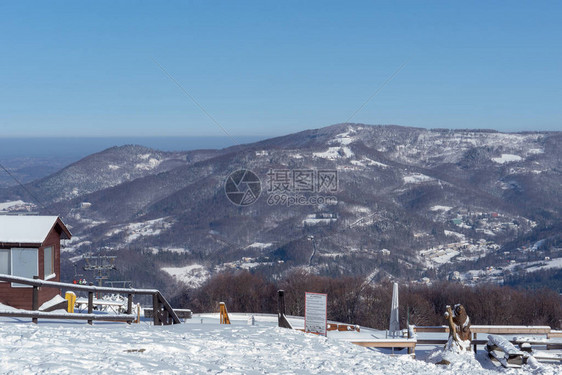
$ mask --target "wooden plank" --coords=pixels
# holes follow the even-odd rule
[[[517,356],[521,356],[526,354],[514,346],[510,341],[503,337],[495,335],[489,335],[488,337],[489,345],[490,347],[494,346],[500,348],[504,353],[510,357]]]
[[[118,294],[122,293],[128,295],[127,311],[131,313],[132,307],[132,294],[145,295],[153,295],[154,325],[169,324],[178,324],[182,322],[162,294],[158,290],[146,289],[120,288],[112,288],[81,285],[47,281],[0,274],[0,281],[11,282],[15,282],[27,285],[33,286],[33,290],[37,291],[39,287],[49,287],[69,290],[88,291],[88,314],[92,314],[93,310],[93,293],[113,293]],[[36,295],[34,301],[33,310],[37,309]],[[161,309],[162,305],[165,310],[163,315]],[[88,320],[88,323],[92,324],[92,320]]]
[[[192,317],[192,311],[189,309],[175,309],[174,307],[174,311],[179,318],[187,319],[191,319]],[[147,318],[153,318],[153,308],[143,308],[144,317]]]
[[[120,307],[124,306],[124,302],[113,301],[109,301],[107,300],[94,298],[93,301],[93,305],[96,306],[105,306],[116,307]],[[88,302],[87,298],[79,298],[76,300],[76,304],[87,304]]]
[[[351,341],[351,343],[360,346],[366,347],[387,348],[415,348],[417,342],[413,340],[379,340],[377,341]]]
[[[449,339],[417,339],[417,345],[443,345],[447,343]],[[472,340],[471,343],[477,345],[482,345],[486,344],[489,340]]]
[[[153,289],[145,289],[123,288],[118,288],[93,286],[57,282],[47,281],[39,279],[34,280],[32,279],[15,276],[4,275],[0,275],[0,281],[15,282],[27,285],[42,287],[43,286],[48,287],[61,288],[66,290],[83,291],[89,291],[105,293],[124,294],[130,293],[140,295],[151,295],[160,291]]]
[[[551,330],[548,334],[547,337],[549,338],[562,337],[562,331]]]
[[[548,362],[546,361],[562,361],[562,356],[554,354],[550,355],[544,354],[539,353],[539,354],[536,353],[532,355],[536,360]]]
[[[448,326],[415,326],[413,330],[417,333],[423,332],[438,333],[446,333],[450,332]]]
[[[470,329],[472,333],[480,333],[503,334],[549,334],[552,329],[548,326],[507,326],[485,325],[471,325]],[[434,333],[448,333],[450,329],[446,326],[415,326],[414,329],[417,333],[425,332]],[[555,337],[562,337],[562,331],[560,336],[552,336]]]
[[[171,306],[168,302],[160,292],[158,292],[158,297],[160,301],[169,315],[172,321],[171,324],[180,324],[181,322],[179,318]]]
[[[35,311],[0,311],[0,316],[7,317],[30,318],[52,319],[75,320],[85,320],[92,321],[90,320],[103,321],[122,321],[124,322],[135,319],[135,315],[120,315],[98,314],[66,314]]]
[[[546,334],[550,333],[551,329],[549,326],[505,326],[483,325],[470,325],[471,332],[476,333],[503,334]]]
[[[510,367],[505,358],[500,355],[495,351],[489,351],[488,353],[489,357],[492,361],[492,362],[496,361],[496,362],[501,364],[502,366],[506,368]]]

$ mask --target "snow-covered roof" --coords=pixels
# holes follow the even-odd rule
[[[58,216],[32,216],[24,215],[20,216],[12,215],[0,215],[0,243],[14,243],[41,244],[46,238],[53,227],[59,219]],[[61,238],[69,238],[70,234],[62,221],[60,221],[62,232]]]

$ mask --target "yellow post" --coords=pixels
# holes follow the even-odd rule
[[[74,309],[76,301],[76,297],[75,293],[71,291],[67,291],[65,294],[65,298],[68,302],[68,304],[67,311],[70,313],[74,313]]]
[[[230,321],[225,303],[224,302],[220,302],[220,324],[231,324]]]

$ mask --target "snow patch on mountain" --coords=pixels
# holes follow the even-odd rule
[[[143,222],[135,222],[125,225],[118,226],[106,232],[104,236],[110,237],[120,233],[125,232],[126,234],[125,242],[130,243],[142,237],[149,236],[155,236],[159,235],[164,231],[170,228],[172,224],[168,217],[165,217],[157,219],[150,220]]]
[[[266,243],[256,242],[247,246],[246,248],[252,248],[261,249],[265,249],[270,247],[274,245],[271,243]]]
[[[466,239],[465,235],[452,231],[444,230],[444,234],[447,236],[450,236],[455,237],[460,240],[463,241],[467,240]]]
[[[355,155],[354,154],[349,147],[329,147],[327,151],[321,152],[314,152],[313,155],[314,157],[323,158],[327,159],[332,160],[343,158],[350,158]]]
[[[31,206],[35,206],[33,204],[25,202],[21,200],[17,200],[13,201],[9,201],[1,203],[0,204],[0,211],[12,211],[17,210]]]
[[[171,225],[171,223],[164,221],[168,218],[161,218],[147,221],[128,224],[126,227],[127,234],[126,241],[130,243],[131,242],[141,237],[146,236],[155,236],[160,234],[163,230],[168,229]]]
[[[159,160],[154,158],[150,158],[144,163],[139,163],[135,165],[135,168],[139,170],[150,170],[155,168],[159,165],[161,164],[162,160]]]
[[[409,183],[413,184],[425,182],[435,180],[435,179],[429,176],[419,173],[414,173],[407,175],[403,176],[403,179],[404,183],[408,184]]]
[[[334,137],[335,138],[328,143],[333,144],[338,144],[344,146],[348,145],[354,142],[355,138],[351,135],[356,133],[356,130],[350,127],[349,127],[346,132],[342,133],[339,134]]]
[[[210,276],[210,272],[203,266],[198,264],[187,265],[189,266],[179,267],[162,267],[161,270],[167,273],[175,279],[180,282],[190,287],[196,288],[201,286]]]
[[[557,269],[562,268],[562,258],[557,258],[553,259],[549,259],[544,261],[531,263],[527,265],[531,267],[526,268],[527,273],[528,272],[532,272],[549,269]]]
[[[527,155],[531,155],[542,154],[544,153],[544,150],[540,148],[532,148],[527,150]]]
[[[431,211],[450,211],[452,208],[453,207],[441,205],[435,205],[430,208]]]
[[[441,246],[438,248],[433,248],[425,250],[420,251],[420,255],[426,259],[426,263],[428,266],[441,265],[451,261],[452,259],[460,254],[460,251],[455,249],[447,248]]]
[[[375,166],[384,169],[388,168],[388,165],[381,163],[365,157],[364,157],[360,160],[353,160],[352,159],[351,164],[358,166],[366,167],[369,166]]]
[[[302,224],[306,226],[322,224],[329,224],[337,221],[337,218],[320,218],[315,214],[310,214],[306,216],[306,217],[302,222]]]
[[[499,164],[503,164],[511,162],[517,162],[522,160],[523,159],[521,156],[513,154],[503,154],[499,157],[493,158],[491,160]]]

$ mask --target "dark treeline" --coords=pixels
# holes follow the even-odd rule
[[[391,283],[373,285],[364,283],[364,279],[349,277],[333,278],[309,274],[301,270],[297,270],[274,282],[264,276],[244,271],[221,273],[210,279],[199,289],[187,289],[178,295],[172,302],[174,306],[191,309],[195,312],[205,312],[218,311],[219,302],[225,302],[230,312],[277,313],[277,289],[285,289],[286,314],[304,316],[304,292],[328,293],[328,319],[341,322],[356,324],[379,329],[388,329],[392,291]],[[401,285],[399,290],[401,327],[406,327],[408,318],[411,325],[437,325],[446,324],[443,315],[446,305],[460,303],[464,305],[470,317],[472,324],[523,325],[547,325],[559,329],[562,318],[562,297],[557,293],[549,289],[535,290],[518,290],[510,287],[491,284],[474,287],[465,286],[455,283],[442,282],[430,286],[420,285]]]

